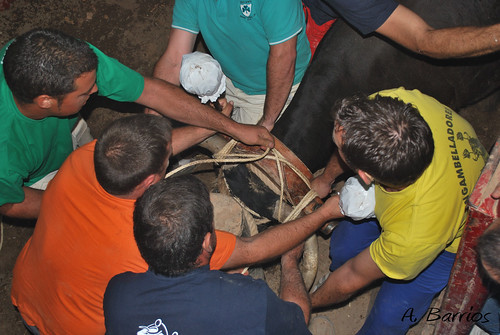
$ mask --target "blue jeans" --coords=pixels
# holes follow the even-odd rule
[[[408,281],[385,278],[383,281],[373,306],[363,326],[357,334],[405,334],[411,326],[418,322],[427,311],[433,299],[447,284],[456,254],[442,251],[435,260],[414,279]],[[330,244],[330,256],[332,260],[330,270],[333,271],[368,247],[380,234],[380,227],[377,221],[362,221],[357,223],[345,220],[341,222],[333,231]]]

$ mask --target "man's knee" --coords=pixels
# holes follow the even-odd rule
[[[92,141],[94,139],[93,138],[90,132],[90,129],[87,124],[85,120],[83,118],[78,121],[78,122],[75,126],[75,127],[72,131],[72,137],[73,147],[74,151],[75,149],[84,145]]]
[[[376,221],[356,222],[346,220],[342,220],[337,226],[332,233],[330,244],[330,257],[332,261],[330,268],[331,271],[333,271],[342,265],[348,260],[354,257],[367,248],[379,236],[380,232]]]

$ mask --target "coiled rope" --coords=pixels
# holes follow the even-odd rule
[[[317,193],[312,189],[309,179],[298,169],[285,158],[278,150],[267,148],[265,152],[260,154],[231,153],[238,141],[232,139],[217,153],[212,156],[215,158],[193,161],[178,167],[167,174],[164,178],[167,178],[191,166],[208,163],[247,163],[257,161],[261,159],[272,159],[276,161],[280,182],[280,198],[278,214],[278,221],[281,217],[282,207],[284,195],[284,178],[281,164],[285,164],[300,177],[303,182],[308,186],[309,191],[293,209],[283,222],[287,222],[296,219],[307,205],[317,197]],[[268,154],[272,151],[272,155]]]

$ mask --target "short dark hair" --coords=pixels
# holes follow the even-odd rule
[[[143,195],[136,202],[134,213],[134,234],[140,253],[153,272],[167,276],[177,276],[196,268],[196,261],[202,250],[202,244],[207,233],[213,233],[213,209],[207,188],[199,179],[190,175],[185,175],[165,179],[149,187]]]
[[[129,193],[151,174],[161,173],[169,154],[167,147],[171,139],[171,127],[169,122],[165,117],[148,114],[139,114],[131,116],[120,118],[112,122],[103,132],[96,142],[94,156],[94,161],[96,176],[99,183],[108,193],[115,195],[124,195]]]
[[[434,143],[431,130],[416,108],[397,99],[378,95],[371,99],[365,96],[357,96],[344,99],[333,109],[333,116],[335,120],[335,130],[343,128],[342,142],[339,148],[343,154],[349,167],[355,171],[362,170],[370,175],[378,182],[387,186],[402,187],[407,186],[416,181],[432,161],[434,150]]]
[[[34,29],[23,34],[14,39],[6,51],[3,61],[3,67],[6,81],[14,96],[22,103],[32,103],[34,98],[44,94],[61,99],[65,95],[75,90],[75,80],[83,74],[97,69],[97,57],[87,43],[56,30],[42,29]]]
[[[500,259],[498,256],[500,252],[500,223],[493,223],[494,226],[491,226],[479,237],[476,248],[480,259],[493,273],[487,273],[496,281],[498,281],[500,277]]]

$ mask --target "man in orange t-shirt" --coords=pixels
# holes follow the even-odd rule
[[[44,334],[101,334],[105,332],[102,305],[106,285],[113,276],[126,271],[143,272],[147,270],[147,264],[142,258],[134,240],[132,215],[135,201],[151,185],[164,178],[170,155],[177,153],[209,136],[212,132],[203,128],[187,127],[171,130],[167,120],[158,116],[140,114],[115,121],[98,140],[81,147],[70,155],[48,187],[42,201],[41,211],[33,235],[20,253],[14,269],[11,298],[29,328]],[[253,237],[240,238],[225,232],[217,231],[217,245],[210,263],[211,269],[233,269],[276,257],[300,243],[336,214],[332,208],[336,208],[334,199],[310,215],[266,231]]]

